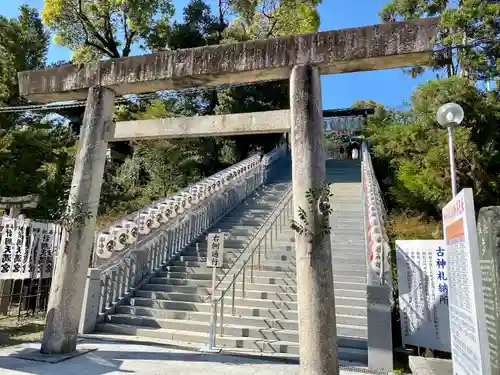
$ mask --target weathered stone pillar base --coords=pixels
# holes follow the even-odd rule
[[[106,128],[111,125],[115,95],[114,91],[104,87],[93,87],[89,90],[83,123],[79,140],[79,150],[77,155],[68,205],[68,209],[79,211],[90,216],[81,224],[75,224],[67,237],[67,242],[59,248],[51,289],[41,350],[45,354],[57,354],[73,352],[76,348],[77,338],[90,255],[93,239],[107,150],[107,142],[103,140]]]
[[[311,244],[305,235],[295,233],[298,295],[300,360],[301,375],[339,375],[337,348],[335,305],[330,235],[316,236]],[[291,112],[291,137],[294,216],[296,221],[300,222],[298,216],[299,206],[307,212],[307,219],[313,233],[320,233],[320,216],[316,209],[310,213],[306,192],[312,188],[318,188],[326,180],[324,147],[323,142],[324,135],[321,96],[320,77],[318,69],[309,65],[302,65],[293,67],[290,80]]]

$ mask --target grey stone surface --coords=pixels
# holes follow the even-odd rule
[[[194,244],[184,249],[178,260],[155,274],[147,284],[138,289],[135,296],[108,315],[106,321],[97,325],[98,333],[93,333],[89,337],[131,339],[138,335],[143,342],[155,342],[159,340],[174,339],[185,348],[193,346],[198,349],[208,343],[210,304],[206,299],[211,283],[211,270],[204,265],[207,250],[205,241],[200,241],[198,250]],[[267,241],[267,250],[264,257],[265,246],[261,247],[262,259],[261,270],[254,270],[252,283],[247,269],[246,298],[241,299],[242,283],[238,281],[236,287],[236,315],[232,317],[230,301],[225,302],[224,338],[217,338],[217,345],[223,346],[224,351],[250,352],[276,356],[275,350],[283,350],[279,355],[296,358],[298,354],[297,292],[294,232],[289,227],[286,219],[283,228],[272,241]],[[345,160],[328,160],[326,164],[327,178],[331,185],[332,198],[330,202],[334,211],[330,218],[331,228],[332,260],[334,275],[338,352],[341,363],[367,367],[366,275],[361,196],[361,177],[359,161]],[[239,256],[251,233],[255,233],[267,215],[273,209],[291,183],[290,160],[286,161],[270,172],[274,180],[250,197],[213,227],[215,231],[219,229],[231,231],[231,240],[225,241],[228,248],[226,253],[228,264]],[[241,227],[242,220],[255,222],[255,227]],[[226,288],[229,281],[225,280],[221,286]],[[253,263],[257,266],[257,255]]]
[[[321,104],[321,82],[318,68],[311,65],[297,65],[292,70],[290,81],[291,140],[294,219],[302,224],[298,215],[300,207],[306,212],[308,228],[313,234],[312,241],[307,234],[295,233],[298,297],[299,341],[301,374],[330,375],[338,375],[337,335],[331,245],[329,236],[320,234],[322,217],[318,209],[310,209],[307,194],[307,190],[320,188],[326,180],[323,119]]]
[[[11,355],[16,358],[28,360],[33,361],[51,363],[58,363],[97,350],[97,348],[86,348],[78,349],[70,353],[56,354],[42,354],[39,348],[25,348]]]
[[[207,116],[164,118],[148,120],[125,121],[117,122],[110,127],[105,137],[107,141],[119,141],[144,139],[184,138],[188,137],[221,136],[252,134],[283,133],[290,129],[290,121],[289,110],[277,110],[270,111]]]
[[[79,333],[87,333],[92,332],[95,328],[99,311],[101,307],[100,301],[101,299],[101,270],[95,269],[88,269],[87,275],[80,321],[79,326]]]
[[[379,286],[367,285],[367,314],[368,336],[368,366],[371,368],[382,369],[388,371],[393,370],[393,356],[392,333],[392,321],[390,299],[393,290],[386,286]]]
[[[492,375],[500,375],[499,353],[500,333],[500,206],[493,206],[480,208],[477,223],[477,228],[479,249],[480,261],[486,318],[486,324]]]
[[[452,364],[451,360],[431,358],[427,358],[418,356],[409,356],[409,365],[411,370],[414,375],[452,375],[453,373]]]
[[[196,352],[171,349],[165,347],[117,342],[107,342],[86,340],[79,345],[79,349],[84,350],[91,348],[97,348],[97,350],[59,363],[41,363],[17,358],[13,355],[24,351],[38,349],[40,344],[28,344],[0,349],[0,375],[52,375],[56,374],[65,375],[114,375],[123,374],[146,375],[198,375],[202,374],[211,375],[299,375],[299,366],[295,364],[288,364],[278,361],[273,361],[250,357],[243,357],[224,355],[215,355]],[[354,375],[359,373],[354,371],[341,371],[340,375]]]
[[[79,148],[76,158],[68,205],[71,220],[76,220],[67,236],[67,241],[63,242],[64,248],[59,249],[51,289],[47,312],[46,324],[43,337],[42,351],[47,354],[68,353],[74,350],[76,345],[87,273],[91,251],[107,151],[107,143],[103,139],[104,129],[111,124],[115,97],[113,90],[102,87],[94,87],[88,90],[88,98],[79,141]],[[85,217],[74,217],[79,214]]]
[[[288,79],[292,67],[299,64],[312,63],[319,68],[321,74],[327,74],[392,68],[428,64],[439,19],[430,18],[405,22],[401,22],[278,38],[173,51],[164,51],[147,55],[107,60],[84,65],[67,65],[57,68],[19,73],[20,94],[33,101],[44,102],[60,101],[86,98],[86,91],[90,86],[101,85],[111,87],[118,95],[185,88],[197,86],[252,82],[274,79]]]

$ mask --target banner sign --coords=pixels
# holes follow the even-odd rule
[[[448,271],[445,241],[441,240],[397,240],[396,245],[396,254],[399,291],[399,304],[402,333],[402,345],[412,345],[425,348],[451,352],[449,313],[448,305],[449,301],[448,292]]]

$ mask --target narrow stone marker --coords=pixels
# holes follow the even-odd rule
[[[486,318],[486,326],[488,337],[488,341],[490,360],[492,375],[500,375],[500,359],[499,355],[500,333],[500,206],[494,206],[490,207],[484,207],[479,210],[477,227],[480,261]]]

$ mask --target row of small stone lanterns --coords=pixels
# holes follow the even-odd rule
[[[366,221],[366,231],[367,243],[370,254],[370,261],[371,269],[379,276],[378,280],[371,280],[372,283],[379,284],[385,283],[386,273],[390,272],[390,262],[391,252],[389,240],[385,226],[385,208],[382,200],[380,188],[375,175],[366,143],[363,143],[362,149],[363,157],[362,165],[364,198]]]
[[[95,254],[102,259],[110,259],[114,254],[123,252],[138,241],[142,237],[147,236],[162,226],[174,223],[176,218],[186,212],[195,208],[225,189],[229,186],[239,182],[255,169],[261,167],[261,155],[254,155],[197,183],[186,188],[175,195],[160,200],[124,218],[117,221],[96,233]],[[280,152],[275,150],[266,156],[265,163],[270,163],[278,157]]]

